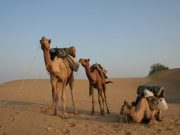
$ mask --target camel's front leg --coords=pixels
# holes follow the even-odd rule
[[[162,114],[161,110],[158,110],[157,113],[157,119],[156,117],[157,121],[161,122],[162,120]]]
[[[53,114],[56,115],[57,115],[57,103],[58,97],[56,95],[56,91],[57,79],[51,78],[52,91],[53,105]]]
[[[71,91],[72,103],[73,103],[74,115],[77,115],[78,113],[76,107],[74,96],[74,77],[73,74],[69,82],[69,86]]]
[[[67,118],[66,107],[65,101],[66,99],[66,92],[65,94],[66,90],[66,82],[63,82],[62,87],[62,93],[61,98],[63,106],[62,118]]]

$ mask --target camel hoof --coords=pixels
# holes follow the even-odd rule
[[[104,116],[104,112],[101,112],[101,115]]]
[[[57,114],[56,110],[54,113],[53,111],[53,115],[56,116]]]
[[[162,118],[158,118],[157,120],[158,122],[162,122],[163,121]]]
[[[77,111],[73,113],[75,114],[73,115],[79,115],[80,113],[79,114]]]
[[[67,119],[67,113],[63,113],[62,116],[63,119]]]
[[[94,112],[91,112],[92,117],[94,114]]]

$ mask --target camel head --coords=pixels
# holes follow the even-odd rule
[[[50,47],[51,39],[49,39],[44,36],[43,36],[40,41],[41,47],[41,48],[44,52],[45,50],[48,51],[49,51]]]
[[[85,67],[89,67],[90,65],[89,61],[91,60],[89,59],[81,59],[83,58],[79,59],[79,64],[80,62],[82,66]]]
[[[120,114],[123,115],[124,115],[128,114],[131,108],[132,108],[132,104],[131,106],[127,101],[124,101],[124,103],[121,108]]]

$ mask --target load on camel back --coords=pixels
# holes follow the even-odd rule
[[[79,63],[76,59],[76,54],[75,50],[76,51],[75,47],[71,47],[67,48],[51,48],[49,51],[52,62],[55,58],[56,57],[63,58],[67,59],[71,66],[73,70],[73,71],[77,72],[80,64]]]
[[[139,102],[140,98],[145,97],[148,99],[149,105],[151,109],[158,109],[162,111],[166,111],[168,108],[167,104],[165,100],[165,88],[161,86],[152,86],[144,85],[140,85],[137,89],[137,95],[138,95],[135,102],[135,105]]]
[[[166,111],[168,108],[168,106],[164,98],[165,98],[165,91],[164,87],[160,86],[156,86],[140,85],[137,89],[137,95],[138,95],[135,101],[134,101],[130,104],[126,101],[124,101],[124,105],[122,105],[121,112],[122,115],[126,115],[127,116],[134,122],[149,122],[154,120],[161,121],[162,121],[162,111]]]

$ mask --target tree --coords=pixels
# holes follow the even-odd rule
[[[151,71],[150,69],[149,75],[153,75],[152,74],[157,72],[160,71],[164,70],[168,70],[170,69],[162,64],[158,63],[155,63],[157,64],[153,64],[151,67]]]

